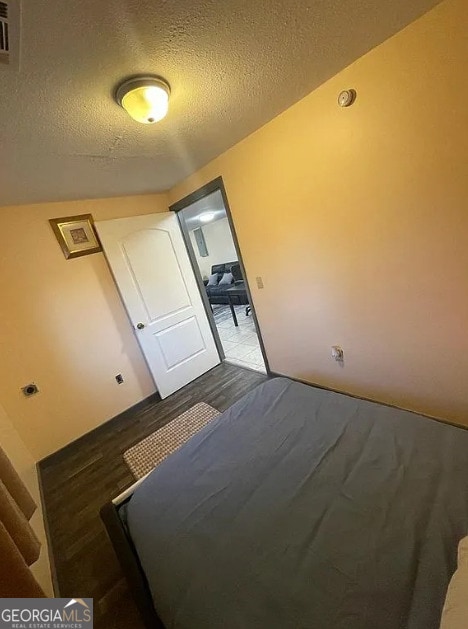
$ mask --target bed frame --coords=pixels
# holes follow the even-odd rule
[[[110,502],[104,505],[101,509],[100,514],[132,595],[143,620],[146,629],[165,629],[164,625],[156,612],[148,583],[132,540],[123,521],[119,515],[119,511],[125,504],[129,502],[135,490],[146,478],[147,474]],[[303,384],[327,390],[351,397],[375,403],[400,410],[405,410],[395,405],[380,402],[359,396],[340,392],[326,387],[315,385],[295,379],[291,379]],[[424,415],[430,420],[458,428],[468,430],[466,426],[438,418]],[[277,377],[282,374],[273,374]]]
[[[155,610],[148,583],[133,543],[122,520],[119,515],[119,511],[131,498],[135,489],[139,486],[146,476],[130,486],[130,487],[111,502],[104,505],[100,511],[101,518],[104,524],[118,560],[125,576],[131,593],[141,616],[146,629],[165,629],[163,624]]]

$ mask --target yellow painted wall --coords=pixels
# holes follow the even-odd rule
[[[35,458],[40,459],[153,393],[155,389],[102,252],[66,261],[48,222],[49,218],[86,213],[92,213],[96,221],[168,210],[166,195],[147,195],[132,197],[0,208],[0,400],[19,434]],[[37,383],[41,393],[28,399],[23,397],[20,387],[32,381]],[[125,383],[118,386],[113,377],[120,372],[124,375]]]
[[[223,176],[270,363],[271,369],[288,375],[468,424],[468,85],[467,74],[468,50],[468,3],[464,0],[448,0],[370,53],[172,190],[169,202],[174,202],[217,176]],[[346,110],[335,103],[341,89],[355,87],[358,101]],[[330,359],[330,346],[341,343],[345,353],[344,367]],[[261,275],[266,288],[258,290],[251,279]]]

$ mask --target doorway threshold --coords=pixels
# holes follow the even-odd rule
[[[223,362],[254,371],[261,374],[266,375],[267,373],[265,367],[259,364],[248,363],[241,360],[242,359],[229,358],[225,358]]]

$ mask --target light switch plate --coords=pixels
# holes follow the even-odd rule
[[[256,276],[256,282],[257,286],[259,289],[263,289],[264,287],[264,285],[262,277],[258,276],[257,278]]]

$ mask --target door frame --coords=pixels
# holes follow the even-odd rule
[[[189,234],[184,221],[178,213],[185,208],[217,191],[221,193],[222,198],[238,258],[238,260],[245,283],[249,304],[251,307],[251,316],[253,317],[264,362],[267,375],[271,374],[259,323],[256,313],[255,306],[250,289],[241,251],[236,232],[228,199],[222,176],[221,175],[169,206],[169,210],[175,212],[177,216],[192,267],[214,337],[214,339],[222,360],[225,359],[225,355],[205,289],[193,249]]]

